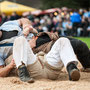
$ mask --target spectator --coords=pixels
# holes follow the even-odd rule
[[[86,34],[87,22],[86,23],[85,18],[83,18],[81,22],[80,28],[79,26],[77,29],[77,36],[81,36],[81,32],[83,32],[83,36],[87,35]]]
[[[29,14],[27,17],[29,20],[33,22],[34,21],[34,17],[31,13],[30,11]]]
[[[16,12],[13,12],[10,18],[10,20],[16,20],[20,18],[19,14],[18,16]]]
[[[35,17],[33,25],[37,30],[39,25],[40,25],[40,21],[37,17],[36,19]]]
[[[90,18],[88,18],[88,22],[89,22],[87,29],[88,35],[90,38]]]
[[[63,36],[66,36],[67,28],[67,20],[65,18],[64,21],[62,23],[62,31],[61,32]]]
[[[82,9],[79,9],[79,14],[75,9],[74,13],[71,9],[66,9],[68,10],[60,10],[60,12],[58,11],[56,11],[53,13],[44,14],[36,16],[32,15],[30,11],[28,15],[26,15],[27,19],[28,17],[34,27],[40,32],[48,32],[46,31],[53,32],[58,32],[60,36],[61,35],[67,36],[68,35],[72,36],[70,35],[75,36],[88,36],[88,32],[87,29],[89,26],[89,22],[90,12],[85,9],[86,10]],[[1,24],[6,21],[9,21],[10,19],[12,20],[16,20],[18,16],[17,15],[14,11],[11,16],[9,16],[3,15],[4,19],[3,20],[1,15],[2,22],[1,20]],[[66,21],[66,25],[65,23],[65,20],[63,19],[69,20],[70,18],[70,21]]]
[[[53,31],[52,30],[53,24],[50,18],[49,20],[48,18],[47,23],[47,27],[49,32]]]
[[[40,25],[37,30],[39,31],[37,32],[43,32],[42,26]]]
[[[90,38],[90,27],[89,25],[87,29],[88,35]]]
[[[55,33],[57,26],[58,28],[59,22],[55,16],[53,19],[53,33],[54,31]]]
[[[66,29],[67,27],[67,35],[70,36],[72,35],[72,22],[69,20],[67,20]]]
[[[75,10],[74,12],[70,17],[70,19],[73,24],[73,36],[77,36],[77,29],[80,25],[81,21],[81,17],[79,13]]]
[[[9,21],[11,17],[9,14],[7,17],[7,21]]]
[[[83,16],[86,18],[88,18],[90,14],[90,12],[88,12],[85,8]]]
[[[1,24],[2,24],[7,21],[7,17],[5,13],[2,13],[1,15],[2,19]]]

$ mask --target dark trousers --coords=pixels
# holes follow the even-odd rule
[[[73,36],[77,36],[77,29],[80,25],[80,23],[76,22],[74,22],[73,25]]]
[[[17,30],[9,31],[4,31],[0,30],[2,31],[2,35],[0,39],[0,41],[11,38],[12,37],[17,36],[18,32]]]
[[[67,36],[72,36],[73,33],[72,29],[67,29]]]
[[[84,68],[90,68],[90,51],[87,45],[83,42],[79,40],[71,38],[69,38],[70,41],[75,53],[76,54],[78,59]]]

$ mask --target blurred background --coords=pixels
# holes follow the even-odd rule
[[[90,45],[90,0],[0,0],[0,25],[1,25],[5,22],[11,20],[15,20],[24,17],[28,18],[32,23],[33,27],[37,29],[39,33],[40,32],[49,32],[56,33],[56,31],[59,35],[64,36],[82,37],[84,37],[85,41],[86,41],[85,37],[88,37],[88,41]],[[82,39],[81,37],[80,39]]]

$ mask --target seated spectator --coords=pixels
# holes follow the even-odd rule
[[[48,32],[48,28],[45,26],[42,27],[43,31],[44,32]]]
[[[37,30],[39,32],[43,32],[42,26],[40,25]]]
[[[66,25],[67,31],[67,35],[70,36],[72,35],[72,22],[69,20],[68,20]]]
[[[90,38],[90,27],[89,25],[87,29],[88,35]]]
[[[37,29],[40,24],[40,20],[37,18],[35,18],[34,21],[33,26]]]
[[[43,25],[45,23],[45,19],[42,17],[41,16],[40,23],[41,24]]]
[[[83,16],[86,18],[88,18],[90,14],[90,12],[88,12],[85,8]]]
[[[64,21],[62,23],[62,27],[61,34],[64,36],[66,36],[67,26],[67,20],[65,18]]]
[[[77,36],[81,36],[81,34],[82,34],[82,36],[87,36],[87,27],[88,27],[88,23],[90,23],[88,22],[88,19],[82,18],[81,24],[80,27],[77,29]],[[81,33],[82,32],[82,33]]]
[[[55,32],[57,27],[58,27],[60,23],[59,24],[59,19],[58,21],[56,17],[53,17],[53,22],[52,20],[53,24],[52,32]]]
[[[29,20],[33,22],[34,21],[34,17],[31,13],[30,11],[29,14],[27,17]]]
[[[52,30],[53,24],[51,20],[52,19],[48,19],[47,21],[47,25],[46,25],[48,29],[49,32],[53,31]]]
[[[13,12],[10,18],[10,20],[16,20],[20,18],[19,14],[18,16],[16,12]]]
[[[2,17],[1,24],[2,24],[7,21],[7,17],[5,13],[2,13],[1,16]]]
[[[81,21],[81,17],[79,13],[75,10],[74,12],[70,17],[70,19],[73,24],[73,36],[76,36],[77,34],[77,29],[80,25]]]
[[[81,27],[80,26],[77,30],[77,37],[80,37],[81,36],[81,32],[83,32],[83,28]]]

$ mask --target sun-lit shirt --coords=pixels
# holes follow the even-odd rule
[[[66,29],[67,22],[63,22],[62,25],[63,28]]]
[[[83,15],[83,16],[88,18],[89,16],[90,18],[90,12],[85,12]]]
[[[0,26],[0,30],[7,31],[12,31],[17,30],[19,35],[20,34],[21,34],[22,29],[19,24],[17,20],[13,20],[15,21],[8,21],[4,23]]]
[[[78,22],[76,23],[81,23],[81,17],[79,13],[75,12],[70,16],[71,23],[72,22],[73,23]]]

